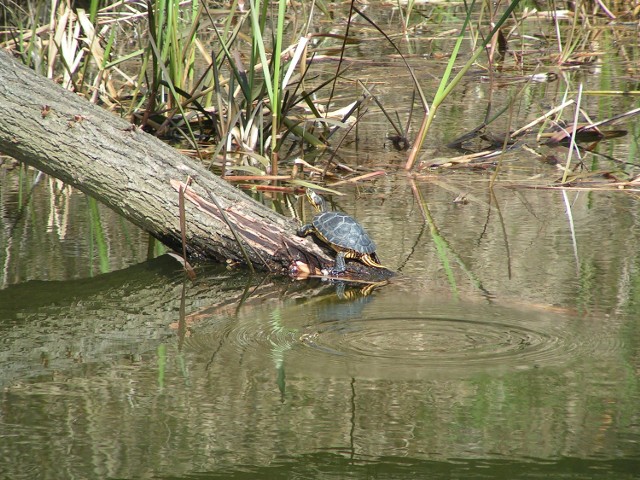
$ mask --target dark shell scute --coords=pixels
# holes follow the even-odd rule
[[[313,225],[318,232],[331,244],[342,249],[354,251],[363,254],[370,254],[374,253],[376,249],[376,245],[363,228],[354,218],[341,212],[324,212],[314,217],[313,221]]]

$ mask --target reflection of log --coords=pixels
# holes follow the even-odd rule
[[[67,91],[11,59],[8,54],[0,51],[0,151],[74,186],[97,199],[148,232],[171,248],[181,251],[178,193],[170,182],[184,182],[189,178],[193,179],[192,192],[207,201],[212,197],[227,213],[231,224],[235,226],[252,263],[259,268],[280,271],[286,270],[293,260],[307,261],[314,265],[331,263],[331,259],[310,241],[296,238],[294,222],[272,211],[224,182],[201,166],[155,138],[133,128],[131,124]],[[221,260],[243,261],[243,255],[223,216],[192,207],[194,203],[186,202],[187,232],[187,254]]]
[[[153,260],[94,278],[59,282],[28,282],[10,286],[0,291],[0,335],[4,340],[0,345],[0,388],[16,379],[72,369],[76,365],[106,359],[111,353],[121,357],[124,353],[139,354],[154,350],[161,339],[174,336],[176,332],[168,326],[179,321],[181,300],[190,314],[195,315],[204,305],[214,309],[223,309],[230,303],[235,306],[246,291],[248,281],[259,282],[257,276],[249,281],[245,275],[227,276],[223,284],[207,282],[185,284],[179,265],[167,255]],[[282,293],[274,283],[264,282],[259,287],[276,297]]]
[[[177,319],[184,275],[173,275],[179,268],[176,262],[164,256],[141,264],[94,278],[61,282],[45,282],[33,281],[10,286],[0,290],[0,335],[4,340],[0,345],[0,386],[11,383],[16,379],[73,369],[74,365],[102,359],[111,352],[136,354],[154,350],[160,339],[173,334],[166,326]],[[210,300],[216,295],[207,290]]]
[[[207,278],[206,271],[201,275],[202,281],[186,283],[179,265],[166,255],[128,268],[88,279],[53,282],[34,281],[13,285],[0,290],[0,367],[0,389],[17,379],[68,371],[80,364],[104,360],[112,355],[120,358],[126,354],[136,355],[155,350],[162,340],[184,334],[183,327],[235,317],[241,308],[245,315],[251,316],[254,308],[284,308],[291,304],[298,310],[305,301],[319,302],[313,297],[320,293],[335,297],[335,286],[327,282],[317,282],[315,288],[308,282],[281,281],[275,278],[224,273],[224,280]],[[299,317],[299,311],[295,310],[294,319]]]

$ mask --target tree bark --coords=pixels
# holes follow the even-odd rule
[[[277,214],[233,187],[204,168],[154,137],[136,129],[128,122],[66,90],[14,60],[5,52],[0,52],[0,151],[76,187],[114,210],[176,251],[182,250],[179,217],[179,190],[189,178],[193,180],[185,198],[187,255],[245,263],[245,257],[228,225],[232,225],[252,264],[263,270],[288,272],[297,261],[317,268],[331,265],[333,260],[314,244],[295,235],[296,222]]]

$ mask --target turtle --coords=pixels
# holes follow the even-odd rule
[[[386,268],[381,264],[376,252],[376,245],[358,221],[343,212],[329,211],[325,199],[312,189],[306,189],[307,198],[318,213],[314,217],[311,223],[304,225],[298,230],[297,234],[302,237],[313,234],[337,252],[334,268],[329,272],[333,275],[339,275],[345,272],[346,268],[345,258],[356,259],[368,266],[376,268]]]

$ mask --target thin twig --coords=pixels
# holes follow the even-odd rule
[[[523,134],[532,127],[565,108],[576,102],[572,99],[562,103],[562,104],[550,110],[544,114],[523,127],[515,131],[511,135],[512,139],[517,137]]]

